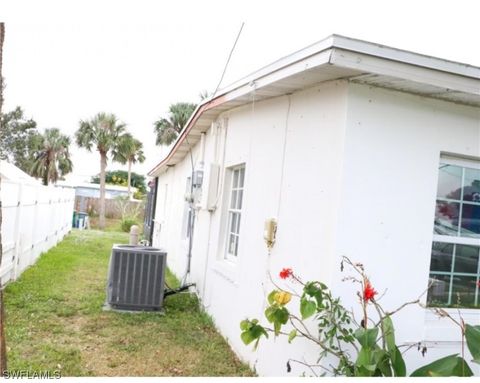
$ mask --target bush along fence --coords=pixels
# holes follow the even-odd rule
[[[340,298],[333,297],[328,287],[320,281],[310,281],[305,283],[289,267],[280,271],[280,278],[291,282],[302,289],[301,293],[297,293],[293,290],[287,291],[278,287],[268,295],[268,306],[265,311],[265,317],[272,327],[263,326],[258,319],[245,319],[240,324],[241,338],[246,345],[253,343],[256,349],[261,338],[273,333],[274,336],[287,336],[289,344],[298,336],[313,342],[318,348],[318,355],[316,364],[310,364],[305,361],[291,359],[286,362],[287,372],[291,371],[291,363],[298,363],[306,367],[311,374],[318,376],[346,376],[367,377],[376,376],[399,377],[407,375],[407,369],[401,351],[401,345],[396,344],[394,327],[392,319],[395,313],[407,306],[417,304],[421,305],[420,298],[403,304],[397,309],[390,312],[385,311],[376,299],[377,293],[365,272],[363,264],[351,262],[348,258],[344,258],[341,265],[342,272],[345,266],[354,271],[354,275],[348,276],[343,280],[352,281],[360,287],[357,293],[362,315],[358,323],[352,312],[341,305]],[[444,377],[453,376],[466,377],[474,375],[465,357],[467,347],[472,357],[471,363],[480,364],[480,326],[473,326],[455,318],[442,308],[428,308],[440,317],[453,321],[458,327],[459,338],[462,342],[461,354],[448,355],[413,371],[409,376],[422,377]],[[299,301],[299,307],[292,307],[292,297]],[[317,330],[312,332],[311,320],[316,322]]]
[[[1,231],[3,247],[3,255],[0,276],[2,285],[11,280],[15,280],[27,267],[35,263],[39,255],[57,244],[72,227],[72,222],[74,198],[74,190],[69,188],[18,183],[2,179],[1,184],[2,214],[2,224]]]

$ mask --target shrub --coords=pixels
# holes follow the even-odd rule
[[[134,219],[128,218],[121,220],[121,227],[122,231],[127,232],[129,232],[131,228],[131,226],[136,225],[138,225],[138,222]]]
[[[298,363],[307,367],[316,375],[322,375],[370,377],[375,376],[401,377],[408,373],[400,348],[405,345],[396,345],[395,332],[391,317],[406,306],[416,304],[425,307],[420,302],[420,298],[404,304],[392,311],[386,311],[376,298],[377,293],[365,272],[363,264],[351,262],[348,258],[344,257],[340,267],[343,272],[345,262],[356,274],[342,279],[358,284],[360,288],[356,293],[363,315],[359,324],[355,319],[353,313],[342,305],[340,298],[334,297],[329,289],[324,283],[317,281],[304,282],[289,268],[283,269],[279,275],[281,279],[288,280],[297,285],[292,291],[287,291],[277,286],[267,297],[268,305],[264,313],[267,321],[274,328],[263,326],[258,319],[245,319],[240,324],[242,341],[247,345],[253,342],[255,349],[262,337],[268,338],[270,332],[277,336],[287,336],[289,343],[298,337],[313,342],[318,348],[319,353],[316,364],[310,364],[305,361],[290,359],[286,362],[287,372],[291,371],[291,362]],[[414,371],[410,376],[428,377],[457,376],[472,376],[473,372],[464,358],[464,349],[466,345],[473,357],[472,363],[480,364],[480,325],[473,326],[465,323],[463,319],[457,320],[442,308],[429,308],[441,318],[448,318],[458,326],[462,347],[461,356],[454,354],[437,360]],[[326,355],[337,361],[324,366],[320,364]],[[307,320],[317,322],[317,332],[312,332]],[[378,315],[374,320],[370,313],[373,308]],[[292,297],[297,303],[298,307],[292,306]],[[425,345],[421,352],[426,352]]]

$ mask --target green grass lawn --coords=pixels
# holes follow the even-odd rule
[[[167,297],[165,301],[165,316],[154,313],[121,313],[101,310],[105,300],[105,289],[109,255],[113,243],[128,243],[128,237],[126,233],[75,230],[58,245],[40,258],[36,264],[25,271],[17,281],[8,285],[5,292],[6,314],[6,333],[9,370],[51,371],[60,370],[63,376],[252,376],[251,370],[237,359],[223,338],[217,333],[209,316],[202,311],[195,296],[187,293]],[[178,283],[170,273],[166,280],[172,285]]]

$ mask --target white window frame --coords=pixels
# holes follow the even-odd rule
[[[478,247],[480,248],[480,238],[461,236],[461,224],[463,204],[463,189],[465,174],[465,170],[462,170],[462,194],[460,198],[461,203],[459,215],[458,231],[456,236],[450,235],[433,234],[432,247],[433,250],[433,243],[446,243],[455,245],[454,246],[452,257],[456,252],[456,245],[464,245]],[[472,159],[466,159],[449,155],[442,155],[440,158],[439,165],[453,165],[465,168],[480,168],[480,160]],[[433,271],[429,270],[429,275],[433,274],[440,275],[450,276],[449,293],[449,300],[447,305],[452,305],[452,296],[453,284],[452,280],[454,275],[474,276],[474,273],[463,273],[454,271],[454,259],[452,259],[452,269],[448,272]],[[480,288],[477,286],[475,294],[475,300],[476,306],[474,310],[480,309]],[[435,197],[435,205],[438,200],[448,202],[458,203],[458,200],[451,200],[446,198],[438,197],[438,191],[437,189]],[[480,258],[479,261],[476,275],[477,283],[480,279]],[[469,307],[460,307],[463,310],[472,308]],[[437,181],[437,187],[438,189],[439,176],[438,174]],[[431,261],[432,259],[432,252],[431,254]]]
[[[225,259],[233,262],[237,261],[239,252],[240,234],[242,211],[244,199],[245,181],[245,163],[228,168],[229,170],[229,181],[228,196],[226,208],[225,248],[224,255]],[[234,253],[230,252],[231,237],[233,237],[236,242],[234,245]],[[234,229],[232,227],[232,219],[236,220]],[[238,172],[238,178],[234,177],[236,172]],[[234,202],[234,206],[232,208],[232,202]],[[243,170],[243,179],[241,176]],[[238,183],[234,184],[237,179]]]
[[[186,185],[184,199],[185,197],[184,205],[184,209],[182,223],[182,239],[185,240],[189,239],[191,235],[190,231],[192,222],[191,223],[192,217],[192,213],[191,209],[190,202],[186,200],[186,196],[190,194],[191,194],[191,188],[192,190],[191,181],[191,176],[188,176],[186,180]]]

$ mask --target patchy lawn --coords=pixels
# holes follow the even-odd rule
[[[112,244],[129,242],[127,234],[114,232],[74,231],[62,242],[39,259],[36,265],[26,270],[19,280],[7,286],[5,295],[6,307],[6,327],[9,370],[51,371],[60,370],[63,376],[252,376],[251,370],[237,359],[223,338],[216,332],[211,320],[199,307],[196,297],[189,294],[174,295],[165,299],[165,316],[154,313],[121,313],[101,310],[105,297],[105,288],[109,256]],[[172,285],[178,283],[170,273],[166,280]]]

